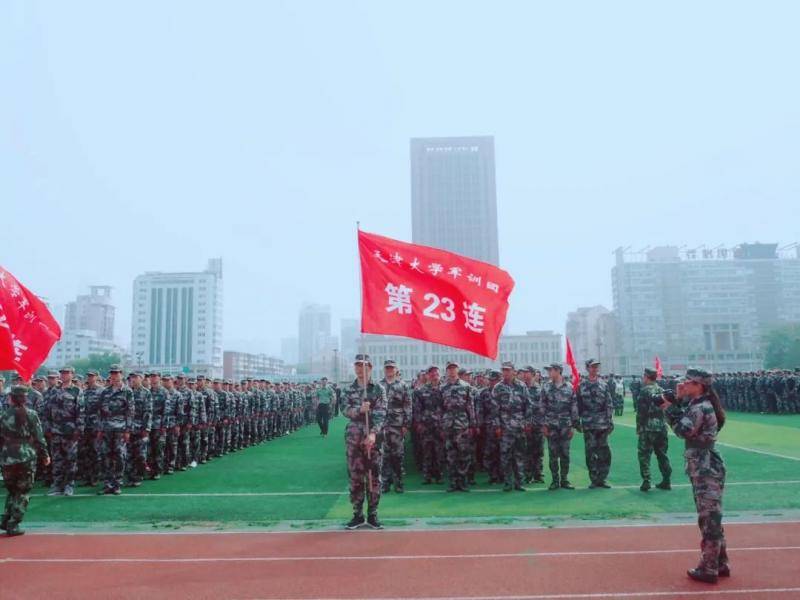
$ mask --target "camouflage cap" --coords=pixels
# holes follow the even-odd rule
[[[11,386],[10,393],[11,396],[24,396],[28,394],[29,388],[26,386],[19,385]]]
[[[59,369],[59,373],[63,373],[67,372],[74,373],[75,371],[74,367],[70,366],[64,366]]]
[[[162,374],[159,372],[155,371],[151,371],[151,372],[147,374],[150,377],[162,377]]]
[[[494,370],[490,370],[488,374],[488,378],[492,380],[497,380],[501,379],[502,375],[500,371]]]
[[[86,372],[87,377],[88,376],[99,376],[99,372],[97,370],[91,369]]]
[[[183,373],[179,373],[175,375],[175,379],[177,380],[180,379],[184,379],[186,378],[184,374]]]
[[[450,361],[446,364],[446,368],[449,369],[449,368],[454,367],[458,368],[459,366],[460,365],[456,362],[454,361]]]
[[[190,376],[187,380],[187,383],[194,384],[198,381],[197,380],[195,377]]]
[[[384,361],[384,367],[397,367],[396,361],[391,359],[388,359]],[[325,378],[323,377],[323,379],[327,379]]]
[[[48,370],[47,376],[48,378],[53,377],[58,377],[59,373],[57,372],[59,371],[51,370],[49,372]]]
[[[468,375],[469,373],[469,371],[467,369],[463,368],[459,368],[458,371],[458,375]]]
[[[122,368],[119,364],[111,364],[109,368],[109,373],[113,373],[117,372],[121,373],[123,371]]]
[[[686,379],[690,381],[696,382],[705,385],[709,385],[713,382],[713,377],[711,373],[703,369],[699,368],[688,368],[686,374]]]
[[[161,375],[161,379],[166,380],[172,380],[173,378],[173,376],[172,375],[168,373],[163,373],[165,374]]]
[[[436,371],[440,370],[439,369],[439,367],[435,365],[431,365],[427,368],[426,372],[429,373],[435,370]]]
[[[501,366],[503,370],[509,369],[514,370],[515,366],[513,362],[509,361],[504,361]]]
[[[593,358],[591,358],[585,361],[585,365],[587,369],[595,365],[601,365],[600,361],[597,360]]]
[[[371,360],[368,354],[356,354],[354,360],[354,364],[366,364],[372,366]]]
[[[653,377],[653,378],[657,376],[657,371],[652,368],[648,367],[644,369],[644,375],[649,377]]]
[[[520,368],[520,372],[534,373],[535,369],[530,365],[526,365]]]
[[[563,371],[563,366],[559,363],[554,362],[550,364],[545,367],[547,370],[558,370],[561,374]]]

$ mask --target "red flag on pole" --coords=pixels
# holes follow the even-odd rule
[[[657,355],[655,358],[655,365],[656,375],[657,379],[662,379],[663,377],[663,370],[661,362],[659,357]]]
[[[576,364],[569,339],[570,338],[566,338],[566,361],[569,366],[571,370],[572,376],[572,386],[574,391],[577,391],[580,381],[580,373]]]
[[[18,281],[12,274],[0,267],[0,370],[15,370],[27,381],[46,359],[52,347],[61,338],[61,328],[43,302]]]
[[[494,359],[498,353],[498,339],[504,325],[508,307],[508,299],[515,283],[507,272],[490,264],[431,247],[411,244],[358,230],[358,238],[362,283],[362,305],[361,332],[368,333],[398,335],[446,345],[470,351]]]

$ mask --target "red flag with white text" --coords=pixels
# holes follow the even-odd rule
[[[495,360],[498,353],[498,339],[505,323],[509,297],[515,283],[507,272],[493,265],[436,248],[407,243],[359,230],[358,238],[362,283],[361,332],[403,336],[464,349]]]
[[[659,380],[663,378],[663,369],[662,364],[659,357],[657,355],[655,358],[655,364],[656,376]]]
[[[566,361],[569,366],[571,370],[572,376],[572,385],[574,392],[578,389],[580,381],[580,372],[576,364],[573,353],[569,338],[566,338]]]
[[[0,267],[0,370],[15,370],[27,381],[46,359],[52,347],[61,338],[61,328],[44,303],[17,280],[12,274]]]

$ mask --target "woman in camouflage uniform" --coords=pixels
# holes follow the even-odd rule
[[[719,576],[730,576],[722,519],[722,496],[726,472],[724,462],[715,447],[716,438],[725,421],[725,415],[718,397],[712,387],[712,375],[706,371],[699,369],[689,369],[685,381],[677,387],[678,400],[674,403],[665,400],[664,405],[668,421],[676,435],[685,440],[686,471],[692,485],[702,538],[701,545],[701,559],[697,568],[688,571],[689,577],[695,580],[715,584]]]
[[[28,389],[23,386],[14,386],[9,395],[9,405],[0,412],[0,465],[7,492],[4,512],[0,526],[10,536],[22,535],[24,531],[19,528],[29,501],[29,494],[33,486],[37,454],[41,457],[44,464],[48,465],[50,461],[41,425],[37,413],[25,406]]]

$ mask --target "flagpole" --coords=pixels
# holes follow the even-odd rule
[[[360,324],[359,329],[359,350],[360,354],[364,355],[363,313],[363,275],[360,257],[360,247],[358,244],[358,235],[360,231],[360,221],[356,221],[357,237],[357,247],[358,249],[357,258],[359,266],[359,301],[360,309],[359,320]],[[367,467],[368,489],[368,494],[372,495],[373,481],[371,464]],[[367,439],[370,434],[369,411],[365,415],[365,431]],[[366,395],[367,389],[367,380],[364,376],[362,395],[362,404],[367,401]],[[371,463],[371,452],[371,448],[369,444],[365,443],[368,462]]]

